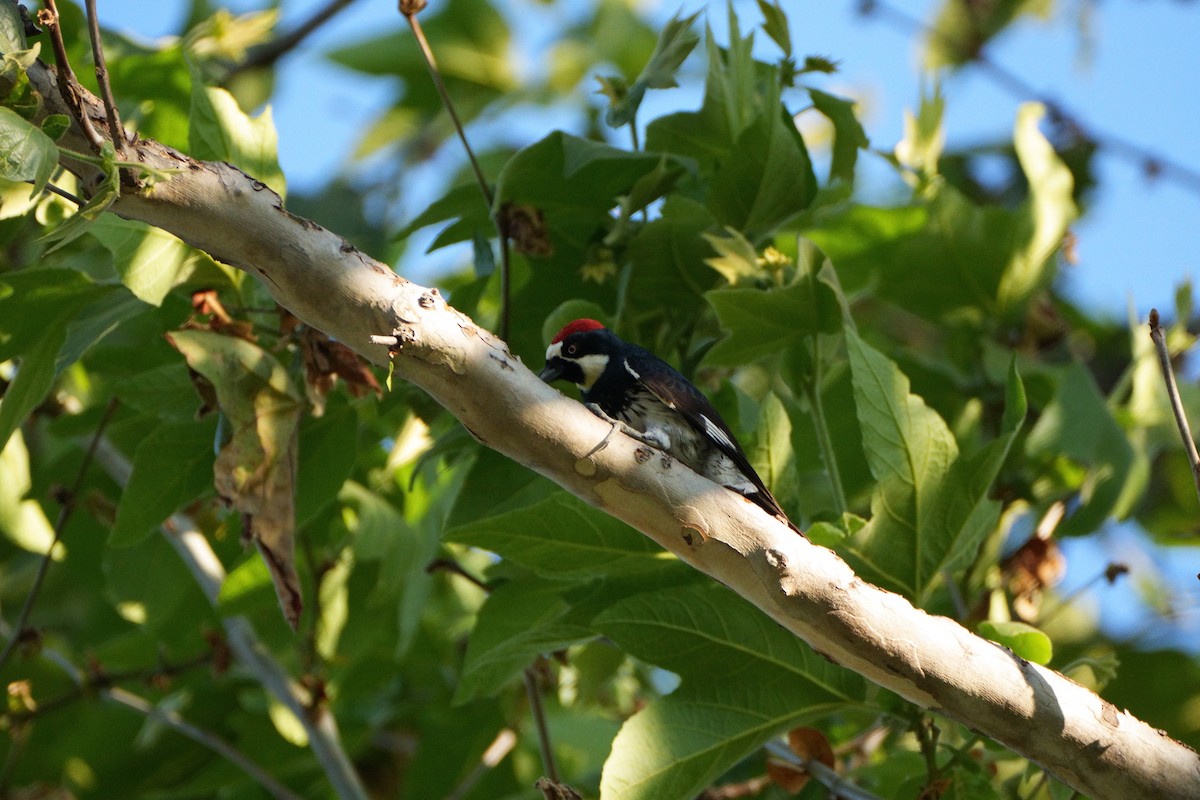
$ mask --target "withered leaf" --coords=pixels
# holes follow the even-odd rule
[[[168,336],[171,343],[183,354],[190,368],[207,379],[215,389],[218,405],[231,425],[232,437],[221,449],[214,464],[214,487],[251,521],[250,534],[269,569],[284,616],[295,629],[303,603],[294,563],[294,494],[297,463],[297,434],[304,403],[285,371],[275,358],[257,345],[232,336],[197,330],[180,330]]]

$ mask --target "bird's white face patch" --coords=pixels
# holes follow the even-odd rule
[[[584,390],[589,390],[604,371],[610,358],[603,354],[589,354],[573,359],[580,367],[585,380],[579,384]]]
[[[554,358],[561,355],[562,343],[560,342],[555,342],[549,346],[546,352],[546,361],[548,362]]]

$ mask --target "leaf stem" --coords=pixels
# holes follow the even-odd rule
[[[1168,396],[1185,449],[1189,462],[1198,497],[1200,499],[1200,459],[1180,397],[1163,331],[1160,325],[1159,313],[1156,308],[1152,308],[1149,317],[1150,336],[1155,346],[1164,378]]]
[[[76,501],[99,442],[118,405],[118,400],[114,397],[109,402],[99,422],[90,442],[71,488],[60,498],[62,503],[54,528],[51,542],[42,559],[32,585],[22,607],[9,638],[0,654],[0,667],[4,664],[10,656],[17,643],[21,641],[25,633],[34,603],[43,584],[51,562],[53,552],[76,505]]]
[[[498,325],[498,333],[502,339],[508,340],[510,317],[510,254],[506,227],[501,217],[500,210],[495,207],[495,198],[465,133],[464,128],[444,81],[432,50],[427,40],[417,15],[425,6],[424,0],[400,0],[400,10],[409,23],[429,71],[433,82],[467,155],[473,172],[488,209],[499,239],[500,259],[500,317]]]

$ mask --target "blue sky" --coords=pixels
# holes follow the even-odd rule
[[[1200,173],[1200,3],[1061,0],[1050,20],[1025,19],[989,47],[989,58],[1055,100],[1093,129],[1117,135]],[[1197,271],[1200,186],[1185,187],[1166,179],[1148,181],[1138,163],[1104,154],[1096,164],[1102,190],[1088,216],[1077,224],[1079,264],[1067,269],[1069,294],[1091,308],[1124,318],[1130,299],[1143,317],[1152,305],[1170,310],[1175,285]],[[359,0],[284,62],[273,112],[280,132],[280,158],[291,187],[302,190],[319,186],[341,167],[360,129],[392,95],[389,81],[366,80],[337,69],[319,57],[322,51],[402,23],[393,0]],[[874,147],[889,150],[901,136],[903,111],[916,103],[922,80],[919,41],[881,16],[860,17],[856,0],[788,0],[796,52],[825,54],[841,61],[841,73],[821,82],[823,88],[861,99],[865,125]],[[970,70],[943,83],[947,101],[946,126],[950,147],[994,140],[1010,131],[1018,105],[1027,98],[1012,95],[984,76]],[[106,25],[149,40],[175,31],[186,10],[184,0],[162,0],[156,3],[100,3]],[[581,0],[546,5],[528,0],[500,1],[511,18],[519,13],[524,24],[516,26],[522,52],[535,51],[545,35],[536,22],[577,14]],[[723,3],[638,2],[650,17],[663,20],[680,7],[688,11],[708,6],[710,21],[719,31],[725,18]],[[327,0],[283,0],[284,26],[306,17]],[[939,3],[892,1],[916,19],[930,19]],[[539,119],[507,133],[533,142],[554,122]],[[678,91],[658,93],[663,105],[695,105],[697,96]],[[745,25],[759,18],[753,3],[737,1]],[[866,181],[884,168],[866,160]],[[236,11],[258,5],[244,0],[227,4]],[[535,68],[526,55],[524,67]]]

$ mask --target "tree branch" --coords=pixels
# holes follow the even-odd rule
[[[110,207],[114,212],[164,229],[222,261],[258,276],[276,300],[300,318],[381,365],[389,360],[388,346],[371,343],[371,335],[394,336],[394,376],[417,385],[456,416],[481,442],[553,480],[571,492],[639,530],[685,562],[725,584],[826,657],[921,706],[956,720],[1039,763],[1063,782],[1098,800],[1134,797],[1193,798],[1200,781],[1200,759],[1195,752],[1055,672],[1030,663],[952,621],[917,609],[903,598],[861,581],[837,555],[808,541],[739,496],[666,459],[654,458],[645,445],[624,435],[614,435],[605,449],[594,449],[610,430],[607,424],[538,379],[498,339],[446,304],[438,292],[409,282],[324,229],[285,211],[278,196],[228,164],[199,162],[151,141],[134,144],[138,160],[157,168],[182,168],[174,178],[141,192],[123,195]],[[37,64],[28,73],[53,114],[56,95],[52,72]],[[227,621],[232,646],[236,630],[251,665],[255,656],[245,620]],[[174,535],[190,560],[213,554]],[[65,166],[87,172],[87,166],[71,161]],[[213,598],[222,573],[212,578]]]
[[[313,752],[339,799],[366,800],[367,793],[342,745],[335,718],[324,706],[313,707],[307,691],[289,677],[282,667],[271,657],[258,638],[251,623],[243,616],[229,617],[221,616],[230,648],[241,663],[271,695],[290,710],[303,726]],[[214,608],[227,573],[203,534],[188,516],[176,513],[162,527],[163,534],[175,549]],[[96,452],[96,459],[119,484],[126,485],[133,467],[126,457],[105,440],[101,440]]]

